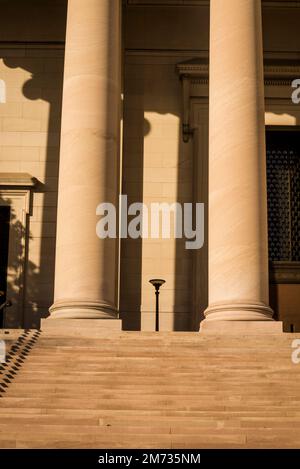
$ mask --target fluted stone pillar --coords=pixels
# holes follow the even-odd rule
[[[68,0],[68,8],[63,97],[58,205],[55,287],[55,301],[50,310],[52,318],[90,319],[95,318],[117,318],[117,267],[118,245],[117,239],[99,239],[96,234],[96,225],[100,218],[96,216],[96,208],[100,203],[109,202],[117,206],[118,193],[120,105],[120,0]]]
[[[266,185],[266,163],[264,105],[263,54],[262,39],[261,0],[211,0],[210,33],[210,80],[209,183],[209,305],[205,313],[206,318],[201,327],[202,331],[209,328],[218,329],[235,327],[231,321],[248,321],[247,326],[260,328],[259,321],[271,321],[273,313],[269,306],[268,277],[267,208]]]

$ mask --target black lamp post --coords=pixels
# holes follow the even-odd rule
[[[153,279],[149,281],[154,287],[155,288],[156,302],[156,325],[155,329],[157,333],[159,330],[159,292],[160,288],[165,282],[165,280],[161,279]]]

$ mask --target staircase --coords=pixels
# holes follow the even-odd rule
[[[6,337],[9,350],[7,363],[0,366],[0,448],[243,448],[283,448],[300,447],[300,366],[291,362],[292,341],[300,336],[292,334],[247,337],[207,335],[196,333],[156,333],[104,331],[96,338],[65,336],[32,331],[15,331]]]

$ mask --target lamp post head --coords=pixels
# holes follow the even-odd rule
[[[165,280],[161,279],[151,279],[149,282],[154,286],[156,291],[159,291],[160,287],[165,283]]]

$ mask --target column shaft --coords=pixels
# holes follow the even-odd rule
[[[117,317],[117,267],[118,245],[116,239],[99,239],[96,234],[96,207],[103,202],[113,203],[117,208],[118,192],[120,106],[120,0],[69,0],[68,9],[63,98],[57,229],[55,289],[55,301],[50,311],[54,317],[67,318],[87,318]]]
[[[209,305],[206,311],[206,320],[270,320],[273,312],[269,307],[268,278],[267,209],[266,184],[266,162],[264,108],[264,90],[261,6],[260,0],[211,0],[210,37],[210,96],[209,167]]]

